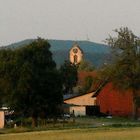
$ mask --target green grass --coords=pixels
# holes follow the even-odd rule
[[[54,124],[55,123],[49,122],[42,126],[40,123],[39,127],[35,128],[30,127],[29,125],[25,127],[26,126],[20,127],[15,128],[17,129],[11,128],[0,129],[0,134],[17,133],[25,132],[40,131],[55,130],[59,130],[76,129],[82,129],[95,128],[102,129],[122,128],[127,128],[136,127],[140,127],[140,121],[135,121],[131,119],[125,118],[114,117],[111,119],[104,118],[86,117],[80,117],[76,118],[75,123],[74,124],[72,119],[64,123],[61,121],[58,122]]]
[[[0,135],[0,140],[139,140],[140,138],[140,128],[118,128],[120,129],[116,128],[109,129],[103,130],[90,128],[88,129],[80,129],[62,130],[54,130],[35,132],[30,132],[15,134],[8,134]]]
[[[17,127],[16,129],[12,128],[10,128],[0,129],[0,140],[139,140],[140,138],[140,123],[139,121],[135,121],[131,119],[123,118],[114,118],[110,119],[104,118],[84,117],[80,117],[76,118],[75,123],[73,123],[72,119],[64,123],[60,122],[55,123],[57,124],[52,123],[48,123],[44,126],[40,126],[36,128],[26,127]]]

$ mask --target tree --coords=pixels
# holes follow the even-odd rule
[[[91,71],[95,70],[95,67],[89,62],[85,60],[82,60],[78,67],[78,71]]]
[[[56,68],[56,65],[52,58],[52,54],[49,49],[50,49],[50,45],[46,40],[39,38],[30,44],[22,48],[15,50],[12,51],[14,57],[10,58],[10,60],[4,63],[6,65],[2,65],[3,71],[2,71],[5,76],[2,79],[2,73],[0,73],[1,77],[0,76],[0,80],[5,80],[6,78],[6,85],[10,85],[9,88],[9,95],[7,99],[8,102],[10,107],[20,114],[25,117],[28,116],[32,117],[32,126],[36,126],[37,124],[37,118],[41,115],[39,114],[44,114],[43,118],[44,117],[48,116],[53,116],[57,115],[58,106],[62,103],[62,79],[60,73]],[[2,87],[6,88],[8,87],[4,86]],[[50,110],[54,110],[51,113]]]
[[[85,83],[83,88],[84,92],[88,92],[90,89],[93,83],[93,77],[92,76],[89,76],[85,77]]]
[[[8,101],[8,99],[10,96],[11,95],[7,94],[11,92],[11,88],[12,88],[15,82],[14,77],[15,79],[16,72],[15,75],[13,75],[14,71],[14,61],[10,61],[13,60],[14,56],[13,51],[8,49],[7,50],[3,49],[1,49],[0,52],[0,92],[1,102],[1,106],[6,105]],[[12,81],[14,82],[11,82]]]
[[[63,86],[64,90],[63,91],[64,94],[72,93],[73,90],[72,90],[75,85],[76,87],[77,79],[78,79],[77,76],[77,66],[76,65],[69,62],[70,61],[65,61],[64,63],[60,68],[61,76],[62,74]]]
[[[126,27],[123,28],[118,29],[120,30],[115,30],[116,34],[117,32],[117,37],[111,37],[111,35],[107,40],[108,45],[112,47],[113,52],[114,56],[112,64],[108,65],[107,66],[104,70],[108,80],[111,80],[116,87],[120,89],[131,89],[133,94],[133,100],[134,104],[133,111],[133,117],[136,118],[137,116],[137,105],[138,107],[137,99],[139,98],[140,94],[139,95],[140,85],[140,46],[139,48],[140,43],[140,39],[132,33],[133,32]]]

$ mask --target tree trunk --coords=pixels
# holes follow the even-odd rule
[[[132,116],[134,120],[136,120],[138,116],[137,117],[137,112],[138,108],[136,102],[137,94],[135,89],[133,89],[133,109]]]
[[[133,108],[132,117],[135,121],[137,118],[137,109],[134,98],[133,100]]]
[[[37,118],[36,117],[32,117],[32,125],[33,129],[35,127],[37,127]]]

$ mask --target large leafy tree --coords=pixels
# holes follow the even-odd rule
[[[91,87],[93,83],[93,77],[92,76],[89,76],[85,77],[85,83],[83,89],[85,93],[90,91]]]
[[[77,74],[78,76],[77,71],[77,65],[73,64],[68,61],[65,61],[63,65],[60,67],[60,71],[62,76],[63,86],[63,94],[69,94],[70,92],[70,95],[73,91],[73,87],[76,86],[77,80],[78,79]]]
[[[103,74],[107,76],[106,78],[107,80],[111,80],[117,88],[127,90],[127,89],[132,90],[133,96],[134,107],[133,108],[133,117],[136,118],[137,116],[137,112],[138,102],[140,95],[140,72],[140,39],[132,33],[133,32],[126,27],[115,30],[116,34],[117,32],[117,36],[108,38],[107,41],[108,45],[112,47],[113,53],[113,59],[112,64],[106,66],[106,67],[104,70],[105,73]]]
[[[10,50],[5,50],[1,49],[0,52],[0,95],[1,99],[0,100],[0,104],[1,106],[5,104],[6,102],[7,104],[7,99],[8,99],[10,95],[8,94],[11,90],[11,89],[14,84],[14,79],[12,84],[11,80],[15,78],[14,77],[12,74],[13,72],[10,70],[14,68],[13,67],[14,62],[10,60],[14,58],[13,52]]]
[[[37,126],[37,118],[41,115],[39,114],[44,114],[43,117],[46,117],[46,115],[50,115],[52,116],[56,115],[58,104],[59,106],[62,102],[62,83],[61,76],[59,72],[56,68],[56,65],[52,58],[52,54],[49,49],[50,49],[50,45],[46,40],[39,38],[30,44],[22,48],[12,51],[13,55],[13,57],[9,59],[9,61],[3,63],[6,64],[2,66],[4,75],[6,74],[5,78],[1,77],[0,81],[1,80],[5,80],[6,78],[6,85],[10,85],[9,88],[9,97],[7,98],[7,102],[11,108],[12,108],[17,112],[25,116],[31,116],[33,119],[33,126]],[[53,110],[52,112],[49,110]]]

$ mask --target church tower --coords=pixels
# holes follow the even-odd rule
[[[83,51],[82,50],[77,43],[75,43],[70,50],[69,55],[70,62],[74,64],[78,64],[82,61],[83,57]]]

